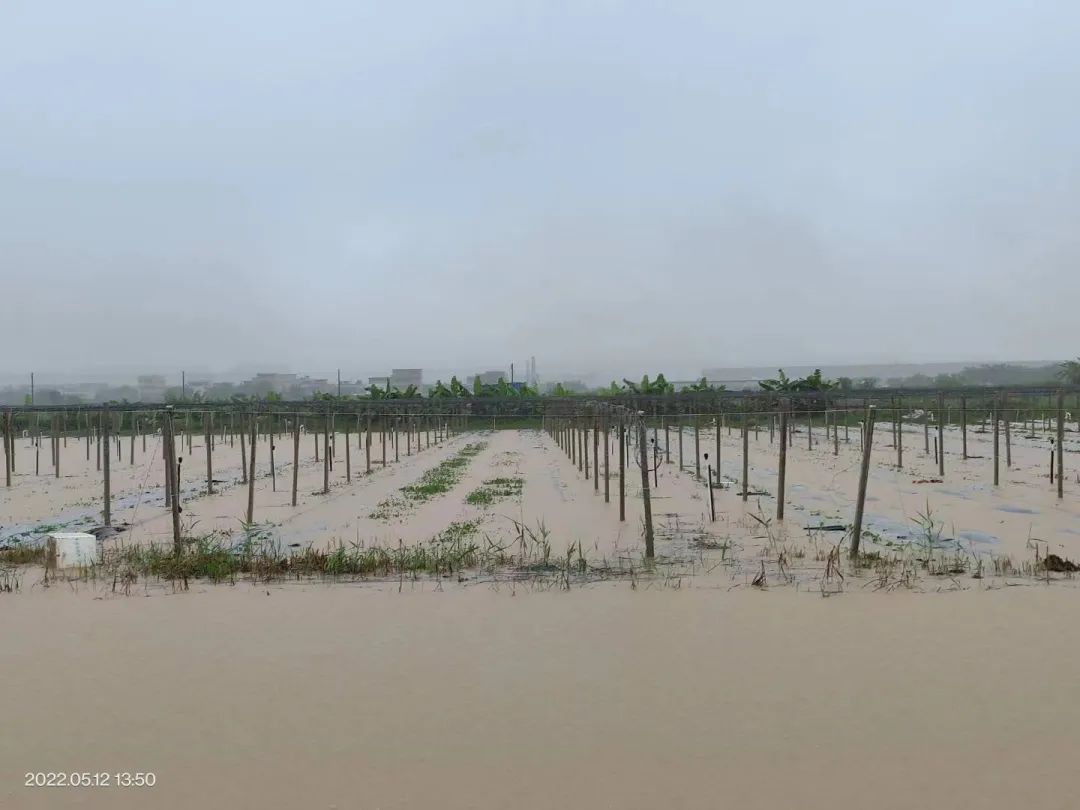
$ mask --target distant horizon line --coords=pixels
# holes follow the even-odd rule
[[[167,383],[179,385],[184,375],[189,383],[201,382],[199,375],[208,376],[210,382],[241,382],[258,374],[291,374],[325,380],[336,386],[338,370],[274,371],[260,370],[257,364],[216,371],[196,367],[167,372],[143,366],[106,366],[90,367],[83,371],[30,370],[17,374],[0,374],[0,384],[6,387],[30,385],[30,374],[34,375],[36,387],[54,384],[116,384],[117,380],[153,375],[165,377]],[[651,376],[662,373],[673,381],[691,381],[720,372],[726,375],[772,373],[780,369],[791,370],[811,369],[875,370],[933,368],[951,366],[961,368],[991,365],[1044,366],[1059,364],[1065,361],[1045,359],[969,360],[898,361],[827,361],[745,364],[725,366],[716,365],[690,371],[684,366],[672,374],[662,368],[643,372]],[[587,369],[555,369],[545,373],[540,366],[537,377],[545,382],[568,381],[630,376],[633,372]],[[425,385],[452,376],[468,376],[498,370],[497,366],[489,365],[475,370],[464,371],[450,367],[421,368]],[[378,371],[342,372],[341,382],[353,384],[389,375],[387,369],[383,368]],[[515,373],[515,379],[525,380],[527,365],[522,364],[520,373]],[[731,377],[732,381],[742,381],[736,377]]]

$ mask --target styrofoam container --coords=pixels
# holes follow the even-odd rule
[[[67,533],[53,533],[47,536],[56,542],[56,564],[57,570],[86,567],[96,563],[98,559],[97,539],[94,535],[86,533],[71,532]]]

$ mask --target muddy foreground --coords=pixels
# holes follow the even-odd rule
[[[1077,592],[1063,583],[948,593],[847,593],[829,598],[788,588],[764,592],[686,584],[679,590],[618,582],[565,591],[488,586],[370,585],[205,586],[183,594],[116,598],[55,588],[4,599],[0,756],[0,807],[112,807],[406,808],[687,807],[1063,808],[1074,806],[1071,778],[1080,749],[1080,704],[1071,698],[1080,672]],[[158,779],[154,788],[25,788],[26,771],[153,771]]]

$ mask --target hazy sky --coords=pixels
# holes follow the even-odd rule
[[[1067,2],[624,2],[405,2],[221,0],[3,0],[0,7],[0,315],[4,336],[3,371],[128,366],[374,370],[396,366],[495,368],[534,354],[543,369],[694,372],[704,366],[809,362],[1051,358],[1080,355],[1080,5]]]

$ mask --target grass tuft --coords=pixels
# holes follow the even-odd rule
[[[520,497],[523,489],[524,482],[521,477],[513,478],[495,478],[484,481],[482,485],[469,494],[465,500],[468,504],[478,506],[488,506],[501,499],[512,497]]]
[[[459,482],[472,459],[486,447],[486,442],[470,443],[451,458],[426,471],[417,482],[401,488],[402,496],[391,496],[377,505],[370,515],[371,518],[384,520],[405,514],[413,503],[421,503],[446,493]]]

